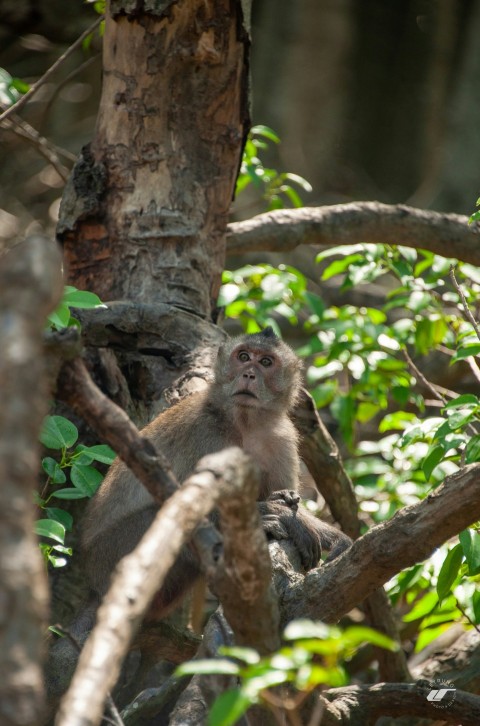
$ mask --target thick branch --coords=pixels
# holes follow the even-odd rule
[[[128,650],[133,634],[156,592],[160,587],[183,546],[189,541],[195,529],[216,505],[220,496],[225,493],[226,484],[235,481],[235,471],[245,463],[245,455],[238,449],[228,449],[217,454],[207,457],[199,463],[194,473],[176,493],[171,496],[158,513],[153,523],[136,548],[119,563],[111,586],[97,614],[97,623],[81,654],[70,688],[62,701],[56,722],[57,726],[94,726],[100,722],[106,697],[118,678],[121,663]]]
[[[314,480],[319,491],[324,498],[334,518],[340,525],[343,531],[354,539],[360,535],[360,522],[358,518],[358,507],[352,483],[344,468],[340,453],[337,446],[321,420],[312,398],[307,391],[303,388],[301,398],[294,411],[294,423],[301,435],[300,454]]]
[[[468,217],[417,209],[402,205],[388,205],[375,202],[357,202],[316,208],[305,208],[290,210],[276,210],[228,226],[227,249],[229,255],[263,251],[287,252],[304,243],[324,247],[361,243],[384,243],[424,249],[446,257],[451,257],[480,266],[480,224],[468,225]]]
[[[60,399],[69,404],[75,412],[79,414],[99,436],[104,441],[111,445],[120,457],[143,484],[160,507],[164,502],[179,486],[168,462],[161,452],[157,451],[150,440],[142,436],[124,411],[104,395],[92,380],[83,362],[79,357],[64,364],[59,376],[57,395]]]
[[[362,726],[366,724],[375,723],[377,719],[383,716],[395,717],[410,716],[429,718],[437,722],[466,726],[477,726],[480,722],[480,697],[463,691],[455,690],[444,695],[442,707],[428,700],[427,696],[432,689],[437,690],[442,687],[423,682],[415,684],[388,684],[382,683],[370,686],[351,686],[343,688],[331,689],[321,696],[328,702],[321,726],[340,726],[347,723],[351,726]],[[445,707],[452,697],[452,704]]]
[[[241,487],[237,486],[237,493],[219,502],[219,507],[224,549],[224,566],[219,568],[215,580],[214,589],[222,604],[225,615],[235,634],[235,642],[239,645],[254,647],[262,654],[272,652],[280,647],[278,605],[274,589],[271,583],[272,571],[266,538],[261,526],[260,518],[256,504],[259,486],[258,475],[251,462],[247,461],[247,471],[240,473]]]
[[[36,235],[15,247],[2,258],[0,270],[0,430],[0,578],[1,586],[0,609],[0,671],[3,675],[0,685],[0,722],[6,726],[34,726],[39,723],[43,697],[41,663],[42,629],[45,625],[48,595],[45,571],[34,535],[34,517],[33,494],[35,490],[39,457],[38,433],[44,416],[47,412],[47,393],[45,363],[42,354],[42,335],[47,314],[57,305],[62,293],[61,258],[58,247],[50,240]]]
[[[303,390],[301,399],[294,412],[295,424],[301,434],[301,456],[314,479],[318,489],[326,501],[333,516],[345,532],[354,539],[360,535],[360,523],[356,498],[351,480],[346,471],[338,448],[320,418],[312,398],[307,391]],[[400,641],[398,630],[389,600],[382,587],[370,594],[365,603],[365,611],[370,624],[396,641]],[[411,680],[403,649],[393,652],[377,648],[375,652],[379,665],[380,679],[387,681],[404,681]]]
[[[292,604],[292,617],[313,617],[333,623],[401,569],[412,565],[428,557],[435,548],[476,520],[480,518],[480,500],[478,496],[478,478],[480,471],[480,464],[472,464],[448,477],[445,482],[420,503],[406,507],[395,514],[389,521],[374,527],[359,539],[344,553],[334,561],[306,575],[301,591],[295,594],[302,600]]]

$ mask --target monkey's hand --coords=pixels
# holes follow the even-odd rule
[[[309,570],[318,565],[322,553],[321,542],[314,517],[302,509],[292,508],[281,498],[270,498],[266,501],[257,503],[267,537],[278,540],[289,539],[295,546],[300,556],[303,568]],[[296,491],[292,493],[296,496]]]
[[[298,506],[300,502],[300,497],[298,493],[294,490],[286,490],[278,490],[273,492],[267,499],[267,501],[275,501],[288,507],[294,512],[298,512]]]

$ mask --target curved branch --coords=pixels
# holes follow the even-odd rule
[[[480,463],[467,466],[449,477],[423,501],[400,510],[390,520],[372,528],[334,561],[308,573],[303,584],[292,589],[288,595],[292,600],[288,606],[292,617],[308,617],[334,622],[401,570],[427,558],[435,548],[476,520],[480,518],[480,500],[478,496],[478,479],[480,472]]]
[[[97,623],[83,649],[70,687],[62,701],[56,723],[60,726],[93,726],[100,721],[106,697],[118,678],[122,660],[128,650],[134,632],[153,597],[161,585],[183,546],[190,540],[196,528],[215,506],[222,494],[235,493],[242,477],[237,474],[250,469],[249,459],[238,449],[226,449],[199,462],[195,471],[180,488],[169,498],[136,548],[119,563],[112,584],[97,613]]]
[[[307,207],[291,210],[277,210],[256,216],[248,220],[228,225],[227,253],[231,255],[262,251],[287,252],[302,244],[308,244],[324,247],[361,243],[385,243],[425,249],[445,257],[451,257],[480,266],[480,224],[468,225],[468,217],[454,214],[447,214],[413,208],[403,205],[388,205],[377,202],[357,202],[314,208]]]
[[[438,703],[434,704],[426,698],[432,690],[437,690],[442,687],[423,681],[415,684],[390,684],[382,683],[370,686],[351,686],[327,690],[321,695],[327,705],[322,723],[326,726],[335,726],[347,723],[353,726],[362,726],[368,723],[375,723],[377,719],[383,716],[395,717],[406,716],[424,717],[449,724],[461,724],[465,726],[476,726],[480,721],[480,697],[466,692],[454,689],[444,696],[445,702],[449,695],[453,701],[450,705],[441,707]]]

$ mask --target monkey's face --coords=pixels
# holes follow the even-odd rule
[[[221,349],[218,357],[215,382],[221,386],[225,403],[229,400],[235,407],[284,412],[289,408],[298,391],[300,362],[291,349],[278,339],[267,341],[257,336],[244,336]]]

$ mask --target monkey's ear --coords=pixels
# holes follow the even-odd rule
[[[268,338],[272,338],[277,339],[278,337],[271,326],[268,326],[268,327],[262,330],[260,334],[265,337]]]

